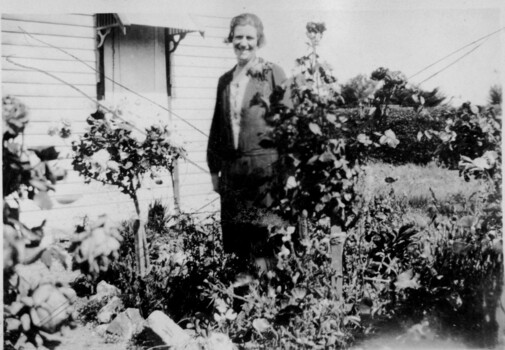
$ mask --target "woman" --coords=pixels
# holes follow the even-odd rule
[[[258,224],[258,217],[267,213],[272,200],[268,190],[275,179],[278,154],[267,136],[271,128],[267,121],[272,115],[273,106],[270,101],[273,93],[278,96],[279,86],[285,81],[285,75],[281,68],[256,56],[258,50],[265,44],[262,21],[254,14],[242,14],[232,19],[227,42],[232,43],[234,52],[237,58],[237,65],[219,78],[216,103],[209,139],[207,153],[207,160],[211,175],[214,190],[221,195],[221,214],[224,250],[242,257],[254,257],[257,263],[265,257],[271,254],[266,247],[268,233],[265,225]]]

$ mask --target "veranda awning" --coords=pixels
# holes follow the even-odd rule
[[[114,27],[120,27],[125,34],[127,26],[137,25],[166,28],[169,30],[169,34],[173,35],[194,32],[198,32],[204,37],[204,29],[195,23],[194,19],[188,13],[177,13],[172,13],[157,14],[135,13],[125,13],[103,14],[98,15],[97,25],[97,29],[104,29]]]

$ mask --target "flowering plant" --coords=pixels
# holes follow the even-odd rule
[[[306,26],[306,30],[307,30],[306,34],[312,44],[317,45],[318,45],[326,28],[326,27],[325,23],[308,22]]]
[[[88,117],[87,122],[89,126],[88,130],[80,140],[73,143],[74,156],[73,167],[89,181],[93,179],[104,183],[118,186],[122,192],[136,200],[136,192],[141,186],[143,177],[150,175],[158,183],[162,183],[158,177],[159,171],[173,171],[176,160],[185,153],[181,143],[167,125],[158,120],[151,119],[142,114],[136,113],[136,109],[142,111],[139,102],[133,105],[124,100],[119,104],[102,107]]]
[[[177,159],[184,155],[185,151],[173,132],[162,121],[149,118],[149,109],[137,102],[131,105],[126,99],[117,104],[101,105],[99,109],[88,117],[89,128],[79,142],[73,142],[74,158],[72,163],[75,170],[85,177],[88,182],[92,179],[108,184],[118,186],[122,192],[129,195],[133,200],[137,214],[140,218],[140,209],[137,192],[146,176],[150,175],[159,185],[163,181],[159,178],[158,172],[168,171],[172,174]],[[147,243],[145,231],[139,220],[136,220],[135,227],[136,234],[137,268],[141,277],[145,274],[149,265],[149,257],[147,253]]]

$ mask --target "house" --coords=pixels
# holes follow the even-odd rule
[[[170,15],[121,13],[103,14],[2,14],[1,21],[2,42],[2,93],[16,96],[30,108],[30,120],[24,138],[26,147],[55,145],[60,153],[59,165],[69,171],[67,178],[56,187],[56,192],[51,194],[54,204],[52,209],[43,211],[28,201],[21,203],[22,219],[30,226],[39,224],[44,219],[48,219],[47,226],[64,230],[70,229],[86,216],[92,218],[105,213],[116,221],[132,217],[135,209],[130,199],[115,188],[97,183],[84,184],[83,178],[71,169],[71,145],[69,141],[48,135],[48,128],[62,120],[70,121],[74,136],[83,134],[87,116],[96,110],[94,99],[108,99],[126,96],[130,99],[150,100],[154,102],[164,118],[171,122],[185,141],[188,159],[179,161],[174,181],[167,175],[161,185],[151,184],[140,195],[141,205],[145,208],[155,199],[163,199],[172,209],[175,198],[184,212],[213,212],[219,208],[218,196],[212,191],[205,158],[207,138],[213,111],[218,77],[233,66],[235,62],[232,50],[222,40],[228,35],[229,17],[175,13]],[[77,93],[68,83],[82,91]]]

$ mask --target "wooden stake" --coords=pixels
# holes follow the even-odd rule
[[[343,297],[343,248],[345,241],[346,237],[346,233],[341,231],[341,228],[338,226],[332,226],[331,229],[330,251],[331,261],[331,265],[335,270],[335,275],[332,279],[332,284],[336,290],[337,296],[340,301]]]

